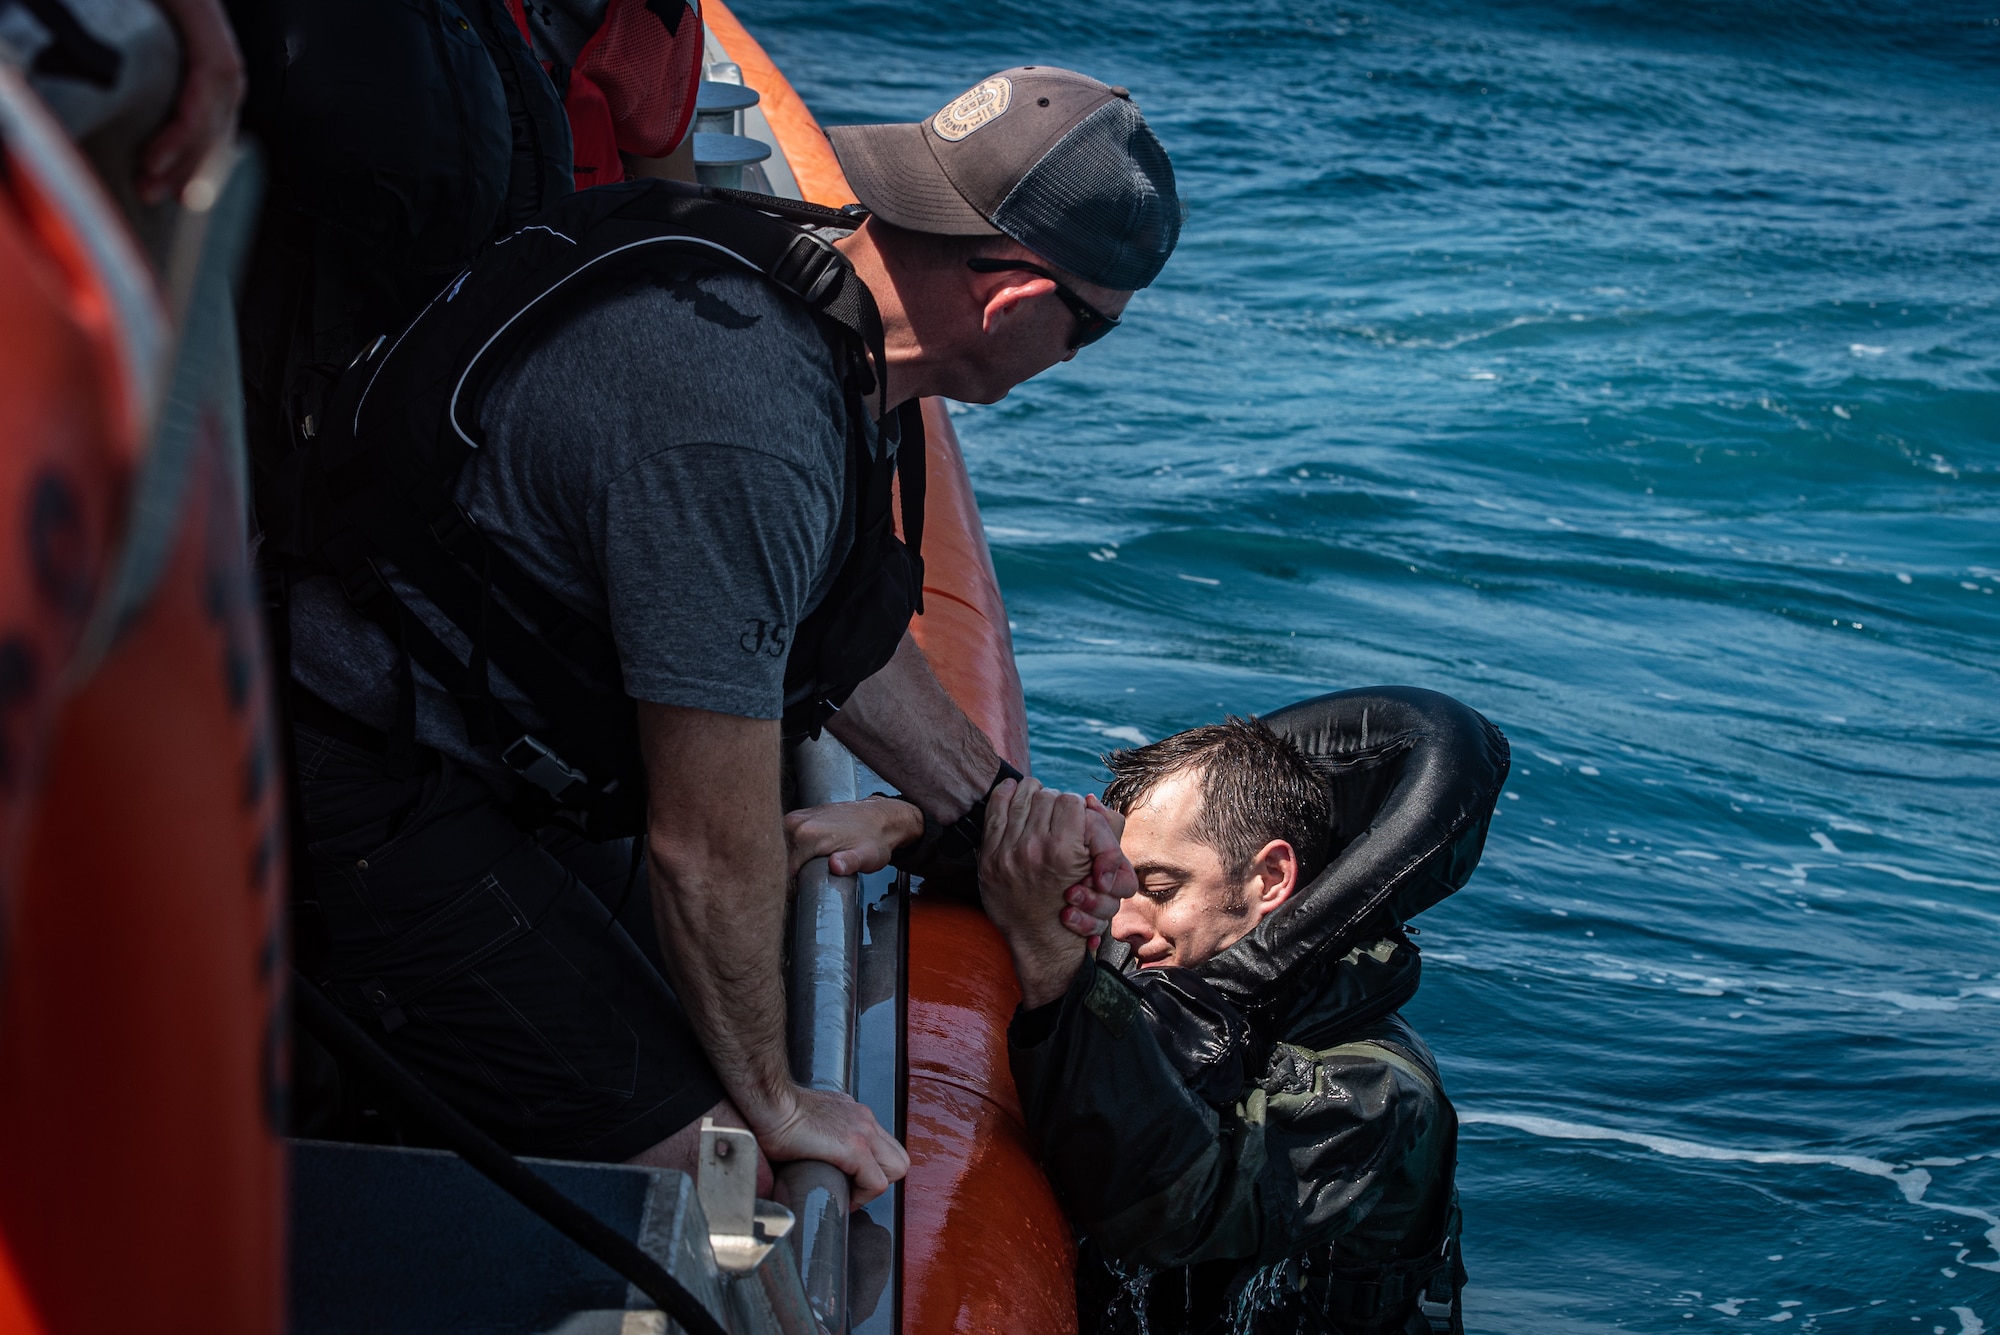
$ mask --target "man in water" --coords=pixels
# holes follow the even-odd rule
[[[1058,888],[1033,859],[1043,828],[1064,839],[1079,821],[1076,799],[1046,791],[996,796],[981,871],[982,897],[1010,943],[1024,999],[1009,1036],[1013,1068],[1031,1128],[1085,1244],[1079,1278],[1080,1314],[1092,1331],[1292,1330],[1303,1313],[1342,1335],[1458,1330],[1454,1114],[1427,1046],[1397,1012],[1416,962],[1394,922],[1376,922],[1319,984],[1312,1004],[1293,1008],[1278,1033],[1240,1015],[1204,981],[1200,970],[1285,907],[1327,865],[1336,818],[1328,788],[1298,745],[1259,721],[1229,720],[1106,757],[1113,774],[1104,804],[1124,817],[1121,844],[1139,876],[1140,892],[1118,910],[1111,932],[1120,947],[1094,962],[1036,922]],[[1095,1132],[1113,1136],[1115,1156],[1084,1149]]]
[[[1179,236],[1179,206],[1167,157],[1123,89],[1042,66],[995,74],[922,123],[838,129],[832,138],[869,218],[835,246],[880,313],[885,357],[865,389],[804,297],[739,268],[650,275],[533,320],[479,409],[480,446],[456,477],[454,501],[475,531],[577,620],[635,705],[647,831],[632,853],[520,815],[537,765],[527,736],[477,741],[454,696],[398,647],[418,619],[521,718],[562,712],[462,647],[477,627],[444,625],[442,608],[399,587],[398,639],[356,609],[382,605],[373,581],[350,603],[333,577],[302,578],[292,589],[289,615],[305,872],[320,939],[306,971],[447,1098],[519,1153],[687,1166],[703,1113],[748,1124],[771,1159],[823,1159],[849,1172],[863,1201],[903,1174],[908,1156],[862,1105],[792,1081],[779,950],[786,896],[780,742],[794,632],[840,589],[867,586],[845,563],[857,543],[853,477],[896,448],[890,411],[930,395],[990,403],[1113,329],[1128,300],[1159,273]],[[970,846],[1003,760],[944,693],[906,633],[907,611],[887,624],[888,665],[857,685],[827,727]],[[1101,820],[1094,890],[1060,910],[1072,932],[1102,932],[1129,871]]]
[[[1245,1014],[1204,978],[1202,971],[1252,935],[1313,934],[1324,926],[1287,912],[1328,863],[1340,821],[1329,786],[1297,742],[1264,722],[1234,719],[1106,757],[1114,776],[1102,804],[1025,782],[1003,784],[992,800],[979,868],[981,900],[1009,943],[1024,999],[1009,1032],[1012,1066],[1029,1127],[1082,1241],[1078,1303],[1084,1332],[1333,1332],[1348,1335],[1461,1331],[1454,1186],[1456,1119],[1426,1044],[1396,1012],[1416,988],[1416,957],[1393,913],[1378,913],[1313,963],[1278,969],[1274,985],[1296,984],[1287,1003]],[[1093,961],[1086,943],[1053,927],[1051,909],[1086,869],[1076,849],[1092,813],[1107,810],[1123,822],[1121,841],[1141,889],[1116,912],[1110,945]],[[859,870],[911,836],[921,822],[909,808],[881,801],[855,814],[878,822],[873,832],[834,833],[837,808],[793,815],[794,841]],[[1498,789],[1471,803],[1480,837]],[[1369,823],[1374,813],[1348,812],[1346,829]],[[1462,858],[1450,878],[1461,884],[1472,866]]]

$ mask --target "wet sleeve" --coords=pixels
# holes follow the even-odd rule
[[[1179,1264],[1190,1258],[1255,1255],[1262,1214],[1259,1188],[1264,1158],[1262,1127],[1242,1117],[1228,1115],[1196,1097],[1141,1017],[1139,996],[1115,971],[1094,962],[1082,969],[1061,1001],[1019,1017],[1010,1031],[1010,1059],[1027,1124],[1070,1219],[1115,1260],[1157,1266]]]
[[[1267,1261],[1305,1244],[1324,1243],[1351,1231],[1376,1208],[1394,1174],[1438,1115],[1438,1097],[1434,1088],[1399,1065],[1384,1060],[1371,1044],[1357,1044],[1317,1054],[1282,1045],[1274,1051],[1263,1087],[1273,1190],[1289,1188],[1291,1207],[1264,1254]]]
[[[596,534],[610,622],[628,693],[637,699],[752,718],[777,718],[782,713],[784,672],[793,630],[804,614],[835,539],[840,503],[833,482],[813,475],[790,459],[742,445],[692,443],[650,453],[606,485]]]

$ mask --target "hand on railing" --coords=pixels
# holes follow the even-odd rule
[[[832,1165],[848,1175],[853,1185],[850,1208],[860,1208],[908,1173],[909,1154],[876,1119],[870,1110],[845,1095],[795,1086],[795,1100],[788,1112],[777,1111],[768,1125],[751,1124],[763,1153],[772,1161],[816,1160]]]
[[[1136,891],[1136,877],[1118,845],[1124,817],[1104,807],[1094,795],[1060,794],[1029,778],[1021,789],[1031,803],[1038,792],[1051,805],[1059,801],[1070,820],[1064,826],[1068,845],[1049,844],[1046,852],[1076,876],[1055,908],[1058,921],[1072,933],[1093,943],[1107,931],[1121,901]],[[916,841],[923,833],[923,813],[905,799],[879,796],[858,802],[836,803],[793,810],[785,818],[790,873],[794,876],[812,858],[827,857],[829,873],[839,876],[869,873],[886,866],[897,850]],[[1016,783],[1010,781],[994,794],[1015,793]],[[1048,864],[1052,875],[1060,872],[1056,862]]]
[[[790,874],[795,877],[806,863],[816,857],[827,856],[831,875],[841,876],[871,873],[887,865],[897,849],[920,839],[924,829],[924,818],[919,808],[902,799],[879,796],[856,802],[834,803],[794,810],[784,817]]]

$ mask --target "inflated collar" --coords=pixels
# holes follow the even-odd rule
[[[1333,790],[1332,859],[1323,871],[1237,943],[1196,968],[1137,969],[1122,944],[1107,948],[1100,958],[1138,988],[1151,1028],[1188,1071],[1203,1070],[1218,1088],[1230,1084],[1238,1061],[1255,1064],[1271,1042],[1326,1039],[1399,1009],[1415,992],[1420,974],[1417,953],[1404,931],[1407,921],[1462,888],[1478,863],[1489,823],[1509,770],[1509,745],[1498,729],[1476,711],[1441,693],[1409,687],[1370,687],[1331,693],[1278,710],[1263,721],[1298,745]]]

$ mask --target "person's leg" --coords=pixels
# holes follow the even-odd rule
[[[623,1161],[658,1145],[722,1100],[721,1087],[664,979],[589,886],[540,840],[517,829],[483,783],[445,760],[409,779],[394,779],[370,753],[302,726],[298,731],[300,794],[306,825],[307,869],[326,943],[314,980],[436,1091],[517,1152],[606,1161]]]
[[[655,921],[645,860],[639,853],[644,844],[638,837],[593,843],[570,831],[555,826],[536,835],[543,848],[574,872],[596,895],[607,911],[664,977],[666,967]]]
[[[653,913],[645,863],[633,851],[643,846],[638,838],[594,843],[560,830],[545,832],[539,837],[543,848],[570,869],[594,892],[612,917],[664,976],[665,967]],[[696,1173],[699,1161],[701,1122],[706,1118],[724,1126],[744,1128],[748,1125],[732,1102],[725,1098],[669,1136],[624,1161],[630,1164]],[[758,1150],[757,1189],[761,1196],[770,1196],[775,1182],[771,1166]]]

